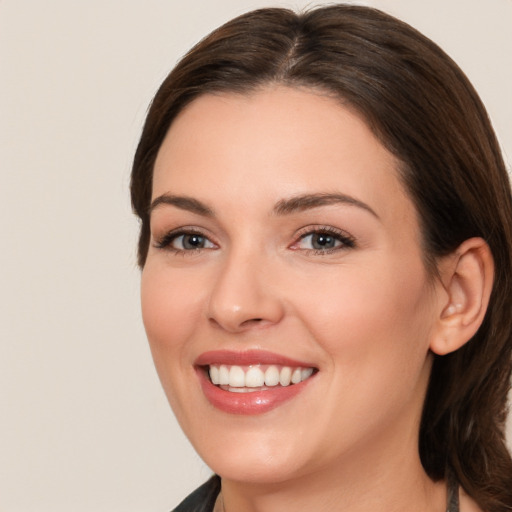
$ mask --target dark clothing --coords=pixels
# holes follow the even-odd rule
[[[221,487],[219,476],[215,475],[193,492],[175,508],[172,512],[212,512]]]
[[[221,481],[219,476],[215,475],[193,492],[171,512],[212,512],[221,487]],[[447,512],[459,512],[458,485],[454,480],[449,478],[448,481],[447,504]]]

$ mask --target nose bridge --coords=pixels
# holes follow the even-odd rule
[[[277,292],[275,284],[271,282],[271,267],[270,258],[265,255],[264,251],[247,244],[243,247],[234,247],[228,252],[223,260],[211,290],[207,314],[210,320],[227,331],[234,332],[246,330],[252,327],[268,325],[276,323],[281,319],[283,312],[283,305]]]

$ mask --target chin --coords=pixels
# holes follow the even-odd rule
[[[271,459],[264,458],[256,454],[246,454],[246,457],[238,455],[236,458],[223,458],[219,457],[213,458],[210,465],[205,457],[205,461],[212,470],[224,479],[234,481],[257,485],[266,485],[277,484],[291,480],[299,475],[296,468],[301,466],[299,461],[284,460],[275,454]]]
[[[204,461],[213,471],[224,479],[255,484],[271,484],[278,483],[292,479],[307,471],[311,465],[308,461],[307,451],[301,431],[292,436],[286,429],[279,429],[279,425],[269,423],[273,426],[262,428],[229,428],[226,423],[231,421],[225,419],[224,426],[215,427],[210,423],[208,432],[203,432],[190,436],[190,440],[198,453]]]

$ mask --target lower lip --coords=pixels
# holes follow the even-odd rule
[[[293,398],[303,391],[311,379],[311,377],[306,380],[299,383],[287,386],[277,386],[266,390],[241,393],[226,391],[212,384],[202,368],[197,368],[197,371],[203,392],[210,403],[219,410],[232,414],[247,415],[253,415],[262,414],[270,411]]]

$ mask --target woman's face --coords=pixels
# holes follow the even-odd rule
[[[417,459],[417,432],[430,369],[429,347],[439,310],[437,286],[429,281],[422,260],[418,223],[413,205],[397,177],[397,161],[377,140],[361,118],[331,98],[306,90],[270,87],[249,95],[224,94],[203,96],[193,102],[174,121],[160,149],[155,165],[151,217],[151,244],[142,276],[142,306],[145,326],[160,379],[181,426],[205,462],[222,477],[245,481],[278,482],[315,472],[349,468],[364,460],[367,468],[401,452]]]

